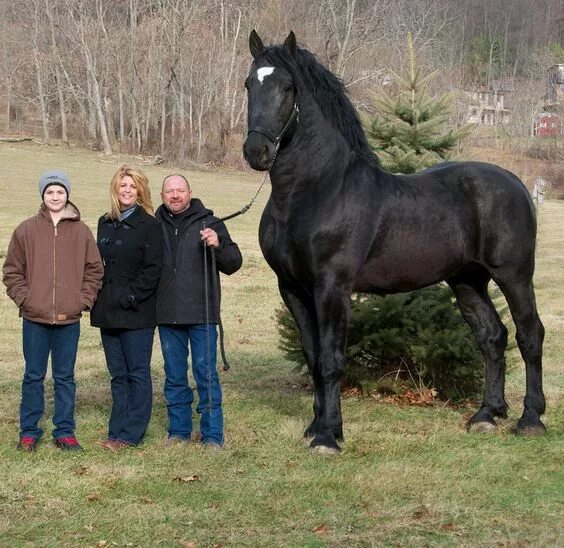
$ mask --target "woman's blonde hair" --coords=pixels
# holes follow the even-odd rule
[[[120,166],[112,178],[110,185],[110,210],[106,215],[107,218],[115,220],[119,218],[121,211],[118,196],[118,192],[119,186],[123,177],[128,176],[132,178],[135,183],[137,190],[137,204],[141,206],[148,214],[154,216],[154,210],[151,199],[151,195],[148,180],[145,174],[140,170],[132,166],[124,165]]]

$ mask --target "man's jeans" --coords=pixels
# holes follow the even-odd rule
[[[49,353],[51,355],[51,365],[54,388],[54,399],[53,438],[73,436],[75,428],[74,416],[76,387],[74,377],[74,372],[80,329],[80,322],[64,325],[41,324],[24,319],[22,332],[23,338],[23,351],[25,363],[25,371],[22,384],[22,399],[20,409],[20,437],[40,438],[43,432],[38,424],[44,412],[44,381],[47,371]]]
[[[150,371],[150,365],[154,333],[154,328],[145,328],[141,329],[101,329],[101,336],[111,381],[112,406],[109,424],[108,438],[123,441],[135,445],[141,443],[143,439],[150,420],[152,408],[152,383]]]
[[[179,326],[158,326],[164,362],[165,376],[164,393],[167,405],[169,425],[168,430],[169,435],[186,439],[190,438],[192,431],[192,416],[191,405],[194,399],[194,394],[188,383],[188,343],[190,344],[192,371],[199,397],[197,411],[200,415],[200,429],[203,443],[212,443],[223,444],[223,428],[222,395],[216,364],[217,328],[215,324],[198,324]]]

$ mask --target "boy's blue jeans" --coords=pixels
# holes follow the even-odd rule
[[[215,443],[222,445],[224,440],[223,431],[222,393],[216,366],[217,328],[216,324],[197,324],[179,326],[159,325],[159,333],[164,361],[165,376],[164,393],[167,406],[169,424],[168,431],[169,436],[189,439],[192,432],[192,413],[191,406],[194,400],[194,394],[188,383],[188,366],[189,346],[191,353],[192,371],[199,397],[197,411],[200,415],[200,429],[203,443]]]
[[[22,399],[20,409],[20,437],[31,437],[39,440],[44,431],[37,425],[44,414],[44,381],[47,371],[49,354],[51,356],[51,365],[54,388],[53,438],[74,436],[75,424],[74,416],[76,387],[74,377],[74,372],[80,329],[80,322],[64,325],[41,324],[24,319],[22,332],[25,369],[22,385]]]

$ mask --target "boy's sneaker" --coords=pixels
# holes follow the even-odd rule
[[[20,440],[17,446],[17,450],[27,452],[31,452],[35,451],[37,446],[38,440],[32,437],[24,436]]]
[[[74,436],[70,436],[66,437],[61,437],[54,440],[55,446],[63,450],[72,451],[77,451],[82,450],[82,448],[77,440]]]

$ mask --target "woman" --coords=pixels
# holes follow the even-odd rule
[[[10,242],[3,269],[3,279],[8,295],[20,309],[20,315],[23,319],[23,351],[25,363],[20,411],[20,440],[16,449],[28,452],[34,451],[43,432],[39,425],[44,409],[44,381],[50,354],[54,391],[53,437],[55,445],[62,450],[80,450],[81,446],[76,439],[74,414],[76,389],[74,372],[80,329],[81,312],[91,309],[101,284],[103,267],[91,230],[80,219],[80,212],[69,200],[71,182],[63,171],[53,170],[40,175],[39,190],[42,201],[40,212],[17,226]]]
[[[138,445],[142,442],[150,419],[152,406],[152,386],[150,368],[154,331],[156,324],[156,289],[161,275],[163,242],[160,225],[155,218],[147,178],[141,171],[123,164],[117,171],[110,182],[110,211],[101,217],[98,224],[97,241],[104,265],[103,285],[91,315],[91,324],[101,329],[101,338],[111,379],[112,406],[109,424],[108,438],[100,442],[101,446],[112,451],[125,447]]]

